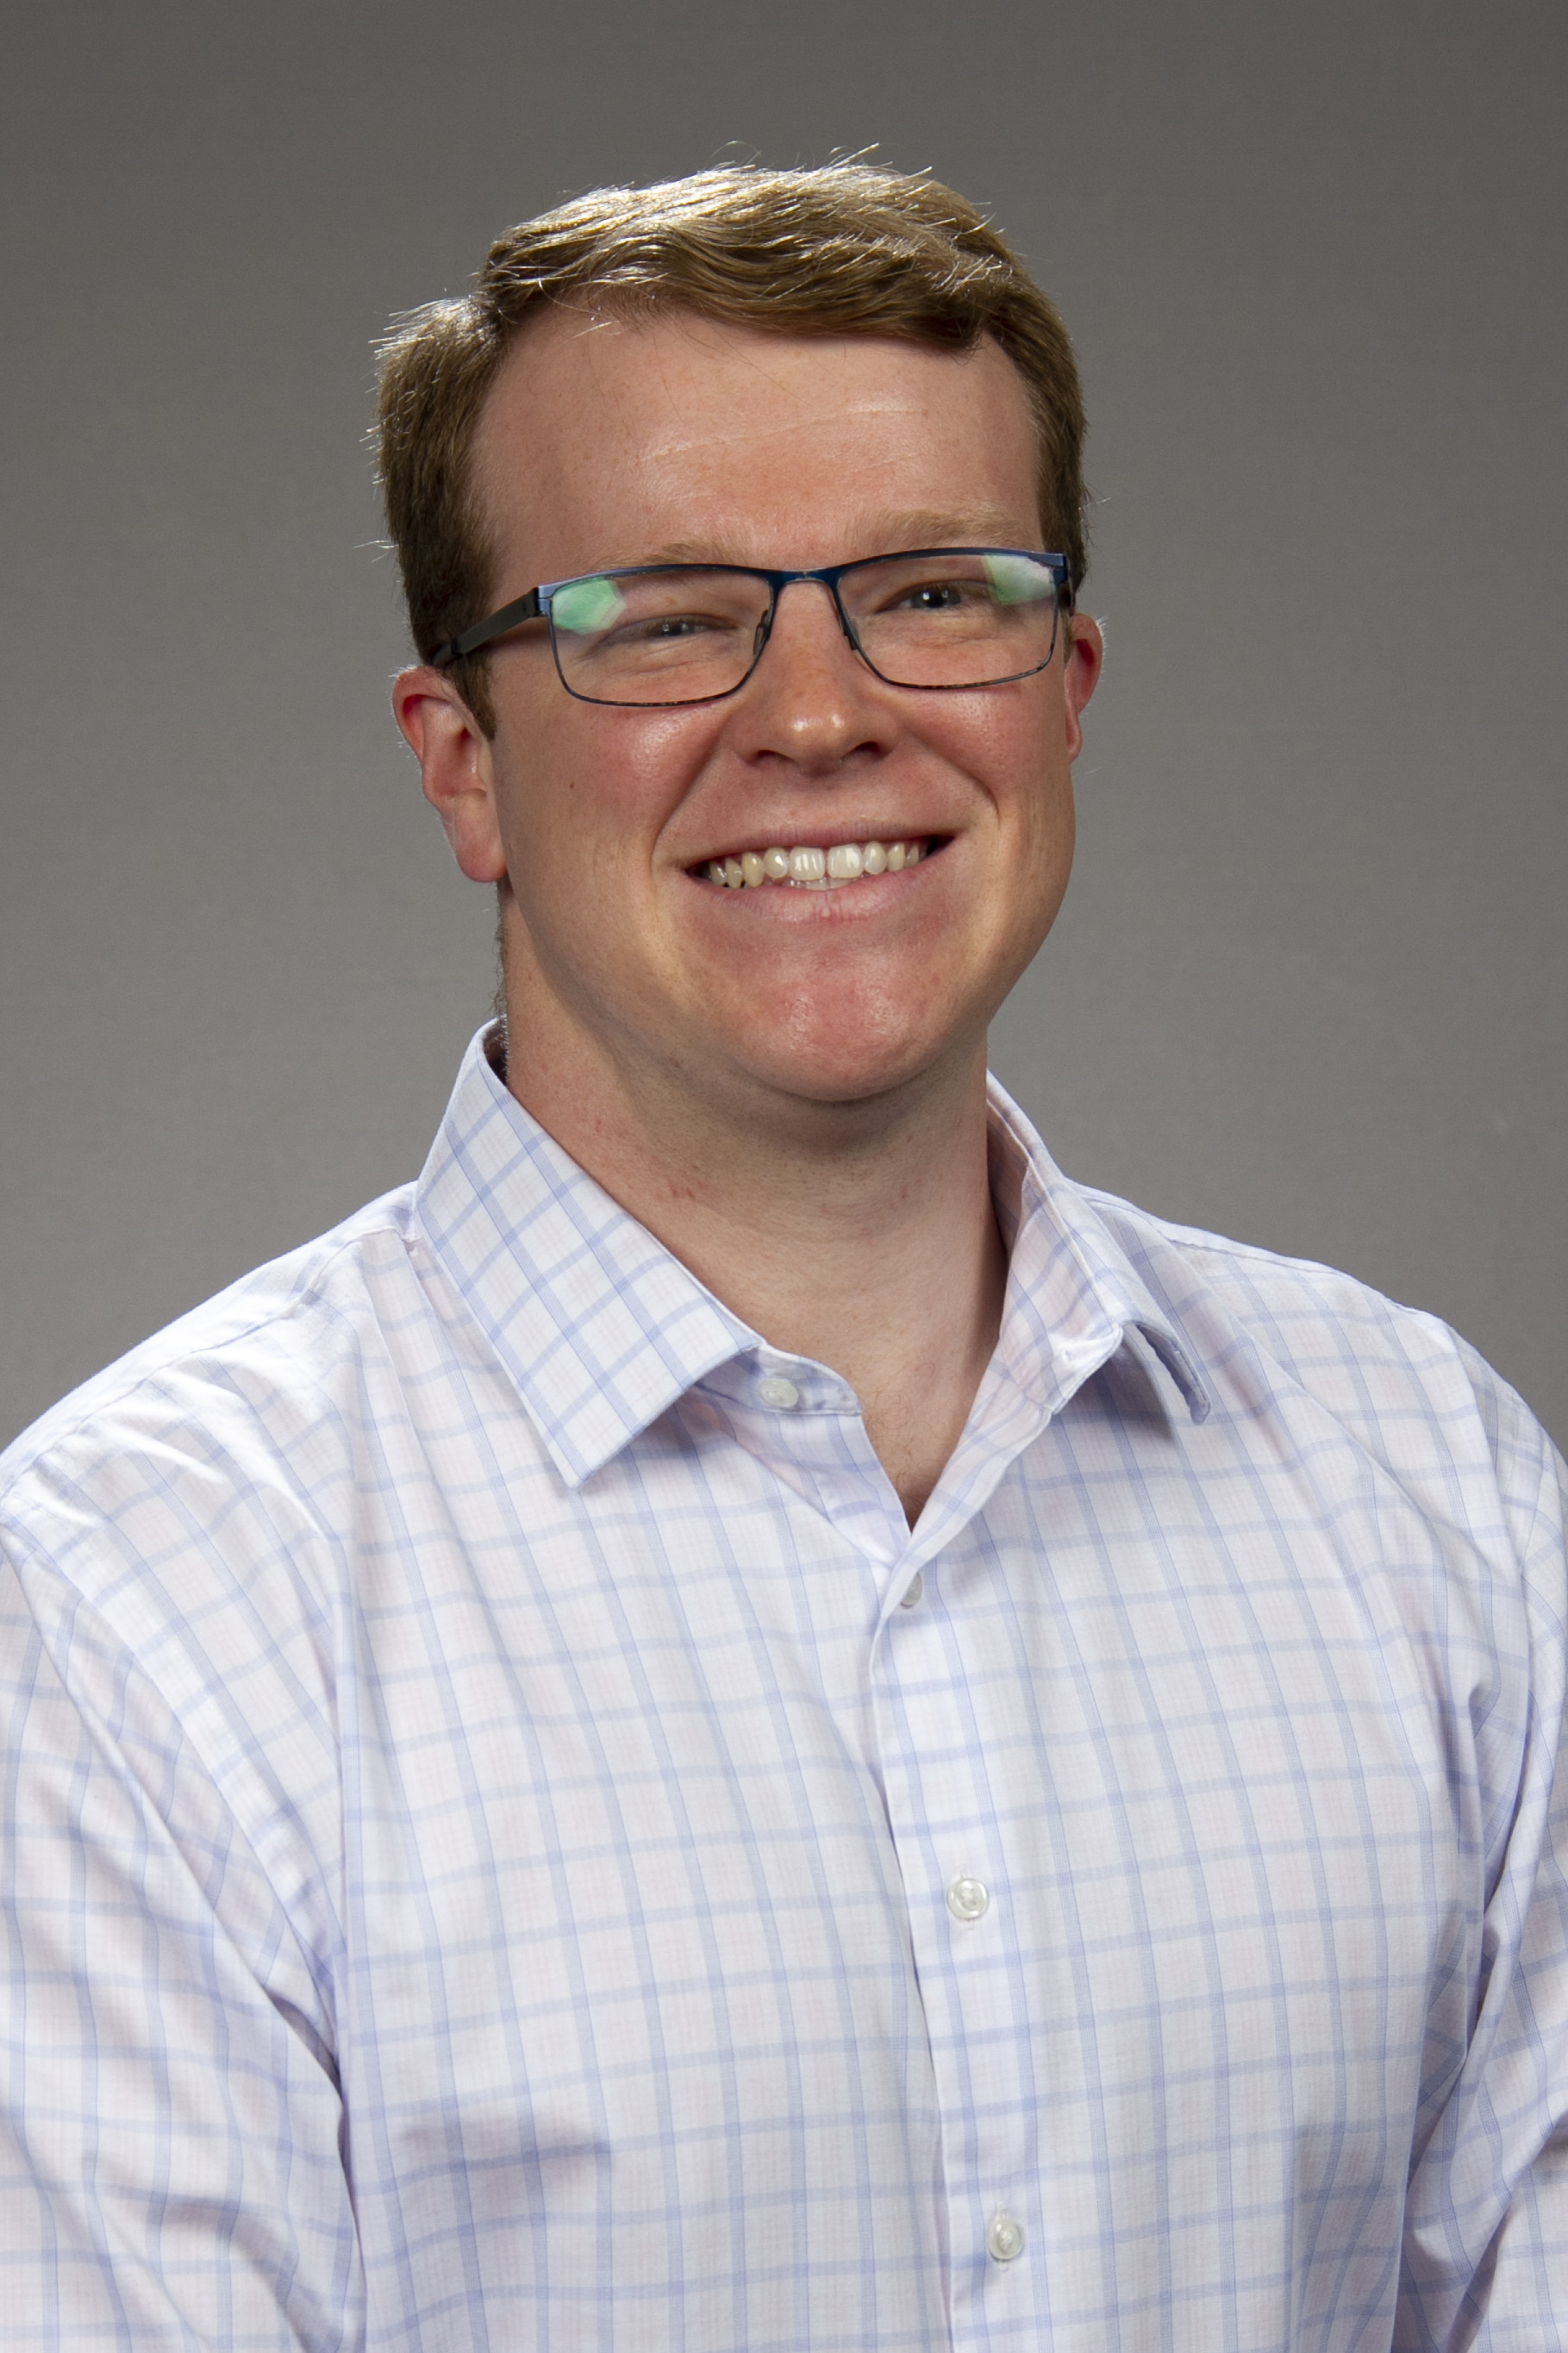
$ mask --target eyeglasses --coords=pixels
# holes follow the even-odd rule
[[[1071,609],[1071,573],[1063,555],[1001,548],[951,547],[898,553],[804,572],[687,564],[625,567],[539,586],[440,646],[430,660],[444,669],[528,621],[546,620],[560,682],[577,700],[617,706],[668,707],[722,699],[745,684],[768,642],[782,591],[795,583],[818,582],[829,591],[844,634],[858,657],[885,683],[921,690],[958,691],[1013,681],[1047,667],[1056,646],[1058,608]]]

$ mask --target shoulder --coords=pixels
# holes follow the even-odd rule
[[[128,1852],[188,1837],[212,1871],[195,1870],[191,1900],[235,1905],[227,1922],[241,1944],[279,1895],[309,1949],[330,1952],[339,1931],[340,1747],[345,1689],[354,1655],[353,1576],[363,1496],[374,1487],[377,1442],[400,1391],[399,1349],[430,1345],[409,1189],[374,1202],[330,1233],[256,1271],[147,1340],[52,1409],[0,1457],[0,1746],[20,1801],[65,1822],[79,1810],[85,1843],[118,1820]]]
[[[421,1300],[409,1187],[373,1202],[331,1232],[250,1273],[151,1337],[55,1405],[0,1455],[0,1544],[25,1549],[38,1542],[58,1556],[81,1531],[108,1523],[127,1541],[137,1526],[193,1521],[261,1489],[295,1487],[301,1498],[333,1474],[366,1392],[395,1351],[396,1336]]]
[[[1517,1558],[1544,1546],[1561,1558],[1565,1471],[1562,1458],[1522,1399],[1462,1336],[1435,1314],[1395,1302],[1346,1272],[1161,1219],[1110,1194],[1077,1187],[1188,1345],[1221,1419],[1268,1425],[1279,1444],[1308,1451],[1329,1431],[1361,1461],[1384,1469],[1437,1512],[1471,1524],[1484,1490],[1494,1498]]]
[[[1397,1338],[1402,1350],[1420,1335],[1423,1346],[1448,1330],[1437,1318],[1392,1301],[1355,1277],[1325,1264],[1297,1258],[1163,1219],[1105,1191],[1075,1186],[1166,1310],[1205,1338],[1222,1341],[1228,1329],[1244,1328],[1276,1344],[1286,1353],[1311,1357],[1328,1347],[1368,1337]]]

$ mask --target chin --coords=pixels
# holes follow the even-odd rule
[[[847,1053],[840,1051],[760,1057],[751,1065],[756,1079],[781,1102],[829,1109],[882,1103],[952,1070],[962,1050],[949,1038],[939,1042],[905,1040],[885,1045],[880,1050]]]

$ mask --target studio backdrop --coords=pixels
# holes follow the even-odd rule
[[[148,11],[62,0],[8,26],[1,151],[9,261],[4,431],[5,854],[0,872],[0,1437],[160,1322],[416,1171],[463,1046],[492,995],[491,908],[454,871],[386,710],[405,643],[364,444],[375,338],[396,311],[460,288],[500,227],[599,182],[647,180],[737,157],[807,164],[861,150],[950,181],[987,207],[1066,311],[1087,380],[1095,543],[1086,602],[1106,621],[1110,659],[1079,769],[1079,867],[1056,934],[995,1027],[993,1059],[1068,1170],[1184,1221],[1330,1261],[1454,1321],[1567,1437],[1564,1240],[1567,500],[1568,15],[1555,0],[1060,5],[1060,0],[734,6],[267,0],[244,10],[169,0]]]

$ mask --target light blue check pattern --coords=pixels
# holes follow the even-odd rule
[[[1330,1273],[1177,1229],[1066,1183],[1000,1095],[993,1168],[1013,1267],[1000,1345],[960,1448],[912,1535],[837,1377],[764,1347],[528,1121],[475,1046],[422,1179],[186,1318],[49,1415],[5,1460],[0,1494],[6,2086],[0,2145],[0,2337],[6,2347],[624,2353],[1322,2353],[1470,2346],[1538,2353],[1568,2341],[1568,1953],[1563,1802],[1552,1787],[1564,1699],[1562,1465],[1521,1406],[1446,1329]]]

